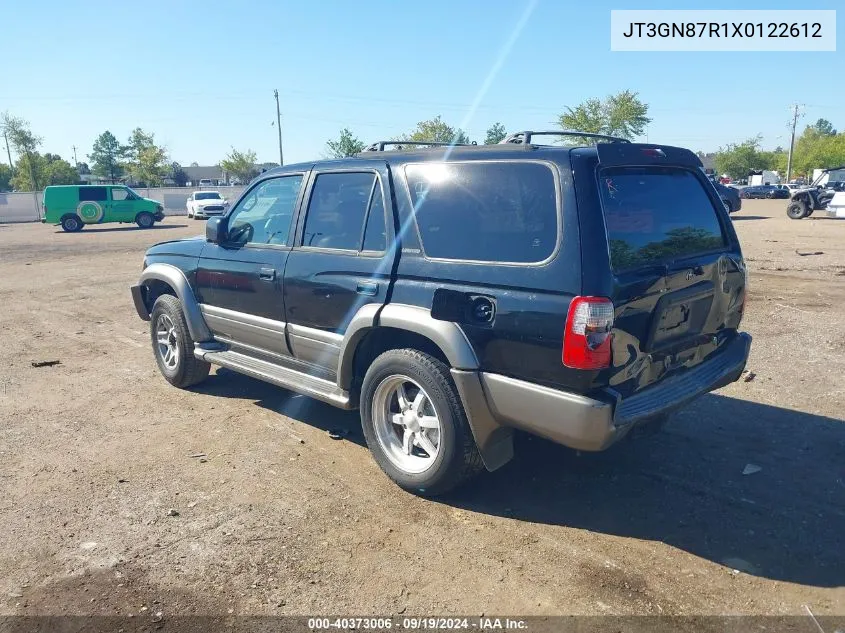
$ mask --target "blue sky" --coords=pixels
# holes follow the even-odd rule
[[[280,90],[286,163],[320,158],[326,142],[346,126],[364,141],[389,138],[413,128],[416,122],[439,114],[481,142],[490,123],[501,121],[510,130],[550,128],[565,106],[625,89],[635,90],[650,107],[649,140],[707,151],[762,133],[766,146],[788,145],[789,105],[796,101],[805,105],[801,126],[825,116],[840,130],[845,128],[845,46],[840,35],[837,53],[628,53],[609,51],[610,8],[789,9],[797,5],[779,0],[736,2],[713,0],[694,3],[539,0],[507,54],[503,54],[530,0],[371,0],[359,2],[337,0],[228,2],[196,1],[127,3],[45,1],[15,4],[14,11],[4,11],[0,52],[6,71],[0,85],[0,108],[27,119],[44,140],[43,149],[71,159],[74,144],[81,162],[98,134],[107,129],[123,140],[136,125],[153,132],[175,161],[215,164],[233,147],[255,149],[260,160],[278,161],[273,88]],[[805,9],[841,9],[840,0],[816,0]],[[845,10],[838,11],[836,28],[841,35]]]

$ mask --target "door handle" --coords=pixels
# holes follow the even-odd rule
[[[357,281],[357,293],[365,295],[374,296],[378,294],[379,285],[375,282],[361,281]]]
[[[271,281],[275,280],[276,270],[273,268],[262,267],[259,272],[259,278],[262,280]]]

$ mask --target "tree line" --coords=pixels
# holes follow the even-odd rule
[[[793,151],[792,176],[811,179],[813,169],[836,167],[845,164],[845,133],[838,132],[828,120],[820,118],[813,124],[807,126],[796,140]],[[788,151],[781,147],[768,151],[761,148],[761,137],[755,136],[739,143],[729,144],[719,149],[715,156],[715,168],[719,175],[726,174],[736,180],[745,178],[753,171],[771,170],[786,175],[788,160]]]
[[[558,118],[557,123],[561,129],[621,137],[630,140],[642,135],[651,120],[647,115],[649,106],[638,98],[638,93],[626,90],[602,99],[592,98],[574,107],[566,107],[564,112]],[[471,142],[467,133],[459,127],[450,125],[439,115],[434,118],[418,122],[414,129],[391,140],[398,141],[467,144]],[[347,127],[340,131],[338,138],[327,141],[324,153],[327,158],[339,158],[352,156],[364,150],[366,144],[354,135]],[[500,143],[507,135],[506,127],[500,122],[495,122],[487,130],[483,143],[488,145]]]
[[[167,178],[178,186],[185,186],[189,179],[181,164],[170,160],[166,148],[156,143],[154,134],[139,127],[133,130],[125,143],[121,143],[108,129],[97,137],[88,156],[91,163],[79,162],[74,166],[56,154],[38,152],[44,139],[33,133],[27,121],[6,112],[0,118],[0,130],[6,141],[10,165],[0,164],[0,191],[11,189],[22,191],[41,190],[48,185],[79,184],[83,175],[93,174],[108,182],[119,182],[129,178],[138,183],[152,187],[162,185]],[[258,174],[256,153],[251,150],[240,151],[233,148],[220,163],[220,168],[241,182],[248,182]],[[12,164],[11,149],[17,154],[17,160]]]
[[[8,147],[13,148],[18,157],[12,168],[0,163],[0,189],[39,190],[48,185],[80,182],[80,175],[91,173],[114,183],[128,177],[147,186],[160,186],[166,178],[183,187],[189,177],[178,162],[170,161],[166,148],[156,143],[154,134],[139,128],[134,129],[124,144],[108,130],[97,136],[89,156],[91,166],[83,162],[74,166],[56,154],[38,152],[44,139],[32,132],[26,120],[4,113],[0,119],[0,130],[5,136]],[[573,107],[566,107],[556,120],[560,129],[615,136],[631,140],[641,137],[652,119],[648,117],[649,105],[641,100],[636,92],[625,90],[601,99],[591,98]],[[834,167],[845,163],[845,132],[839,133],[828,120],[820,119],[807,127],[795,142],[792,173],[797,176],[811,176],[813,168]],[[746,178],[752,171],[771,170],[786,173],[787,153],[782,147],[769,151],[762,149],[760,135],[741,142],[720,147],[715,156],[715,170],[734,179]],[[466,144],[471,142],[466,131],[449,123],[439,116],[418,122],[414,128],[392,140],[400,141]],[[248,182],[258,174],[255,151],[232,149],[220,163],[221,169],[240,182]],[[337,138],[327,141],[323,155],[328,158],[352,156],[364,150],[366,144],[345,127]],[[496,144],[505,138],[507,133],[503,123],[495,122],[487,129],[483,144]]]

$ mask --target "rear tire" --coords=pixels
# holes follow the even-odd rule
[[[483,466],[462,405],[447,366],[437,358],[413,349],[394,349],[381,354],[370,366],[363,381],[360,400],[362,427],[369,449],[380,468],[401,488],[422,496],[431,497],[448,492],[482,470]]]
[[[64,231],[69,232],[77,232],[81,231],[84,226],[84,224],[80,218],[75,215],[70,216],[65,216],[61,221],[61,226]]]
[[[789,218],[795,220],[801,219],[809,215],[806,205],[799,201],[792,201],[788,206],[786,211]]]
[[[135,220],[137,225],[141,228],[144,229],[152,228],[155,222],[155,218],[151,213],[147,212],[142,212],[137,215]]]
[[[157,365],[161,373],[170,384],[180,388],[186,388],[199,383],[206,379],[210,370],[210,364],[194,357],[194,342],[191,338],[179,299],[171,295],[160,295],[156,301],[151,314],[150,323],[151,341]]]

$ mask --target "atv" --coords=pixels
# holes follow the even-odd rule
[[[845,165],[842,166],[826,169],[821,172],[814,182],[810,186],[796,190],[791,196],[790,201],[787,207],[787,214],[790,219],[802,219],[810,216],[815,210],[826,210],[835,192],[831,190],[820,189],[819,184],[824,175],[830,172],[845,169]]]

